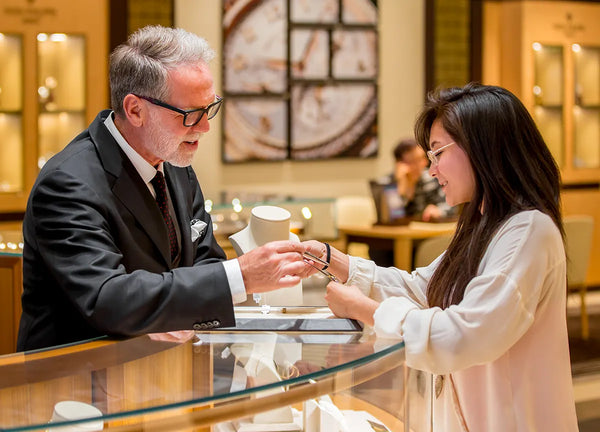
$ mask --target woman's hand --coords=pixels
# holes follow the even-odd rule
[[[349,286],[334,282],[330,282],[327,286],[327,291],[325,297],[329,307],[334,314],[339,317],[356,319],[368,325],[373,326],[373,315],[379,304],[379,303],[363,294],[357,287],[349,285]]]
[[[324,261],[329,261],[329,266],[327,267],[327,271],[336,276],[340,281],[344,282],[348,279],[349,265],[349,257],[335,248],[330,246],[329,260],[327,260],[327,248],[325,243],[313,240],[303,241],[302,244],[305,248],[306,252],[308,252]],[[307,263],[307,273],[304,278],[318,272]],[[314,263],[317,267],[322,268],[323,266],[318,263]]]

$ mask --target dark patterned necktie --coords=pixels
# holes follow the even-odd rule
[[[162,172],[158,171],[151,181],[156,193],[156,200],[166,224],[167,228],[170,246],[171,258],[172,262],[176,258],[178,251],[178,245],[176,231],[171,217],[169,211],[168,199],[165,180]]]

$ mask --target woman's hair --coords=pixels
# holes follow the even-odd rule
[[[130,93],[164,100],[169,96],[169,89],[167,85],[168,71],[183,65],[195,65],[201,62],[209,63],[216,55],[205,39],[181,29],[176,29],[159,26],[146,26],[131,34],[126,43],[119,45],[112,53],[110,57],[110,70],[109,74],[111,93],[111,105],[116,114],[123,114],[123,100]]]
[[[481,259],[492,237],[503,222],[513,215],[523,210],[536,209],[550,216],[564,237],[560,208],[560,174],[559,169],[532,118],[518,98],[504,88],[471,83],[461,88],[442,89],[428,95],[428,101],[416,120],[415,135],[418,143],[425,151],[429,150],[430,133],[433,122],[437,119],[446,131],[467,155],[473,170],[475,179],[475,190],[471,201],[465,204],[459,219],[456,232],[448,249],[429,283],[427,296],[429,305],[446,308],[461,301],[468,283],[476,276]]]

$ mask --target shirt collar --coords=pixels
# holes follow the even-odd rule
[[[158,170],[164,173],[163,164],[162,161],[157,168],[156,168],[149,163],[127,143],[125,139],[121,134],[114,123],[113,118],[114,112],[111,112],[107,117],[104,123],[108,130],[131,162],[145,183],[149,183],[154,177],[157,171]]]

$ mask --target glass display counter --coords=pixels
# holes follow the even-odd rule
[[[0,429],[4,431],[61,430],[68,425],[69,431],[109,429],[118,431],[151,430],[186,430],[224,432],[261,431],[349,432],[419,430],[429,395],[423,375],[405,367],[403,342],[395,340],[379,340],[357,331],[326,332],[299,332],[233,331],[223,330],[215,332],[198,332],[188,331],[147,335],[125,340],[102,338],[47,350],[0,356]],[[59,407],[69,400],[89,408],[90,418],[56,420]]]

